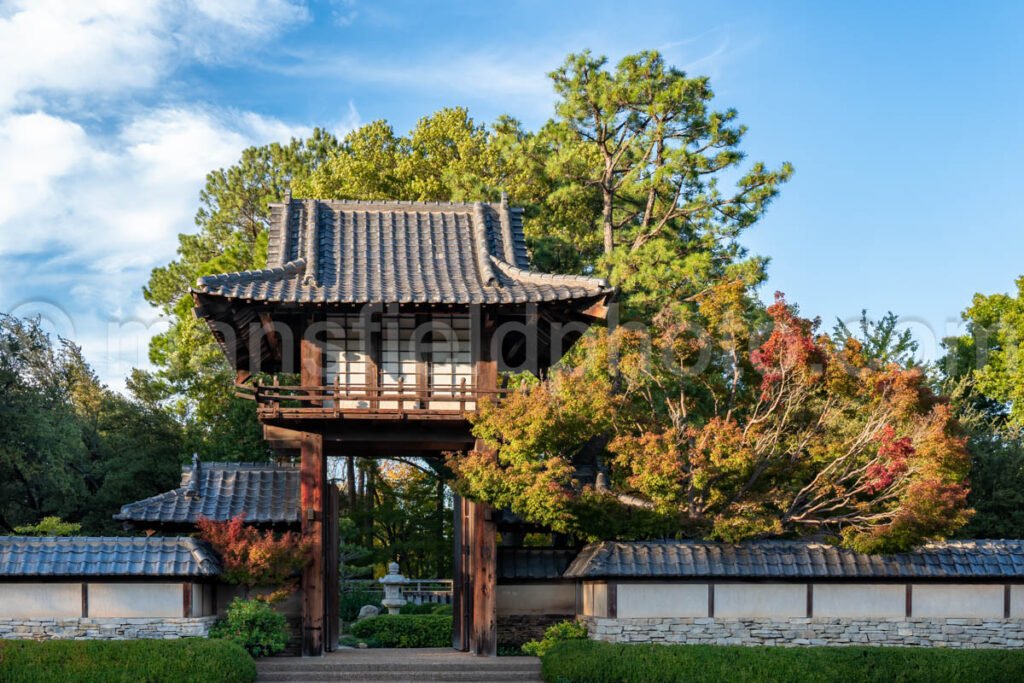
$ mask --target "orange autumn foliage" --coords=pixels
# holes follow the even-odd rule
[[[222,578],[229,583],[241,585],[249,589],[259,586],[274,589],[269,593],[258,597],[269,602],[275,602],[297,589],[300,571],[310,562],[310,545],[294,532],[276,533],[272,530],[261,530],[245,523],[245,514],[240,514],[227,521],[215,521],[201,516],[197,523],[201,538],[209,543],[220,556],[223,567]]]

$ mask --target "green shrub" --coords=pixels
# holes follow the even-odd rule
[[[227,611],[226,618],[219,621],[210,631],[210,638],[231,640],[244,648],[253,656],[258,657],[273,654],[284,650],[290,638],[290,632],[286,617],[276,611],[266,602],[254,599],[246,600],[234,598]]]
[[[452,604],[424,603],[420,604],[407,603],[400,608],[400,614],[429,614],[452,615]]]
[[[350,629],[354,636],[381,647],[416,648],[449,647],[452,642],[452,617],[444,615],[382,615],[357,622]]]
[[[400,614],[430,614],[434,613],[433,610],[436,605],[428,603],[419,604],[407,603],[400,607]]]
[[[539,641],[533,640],[522,645],[522,650],[524,654],[542,657],[557,643],[573,640],[585,640],[589,636],[585,624],[575,621],[564,621],[552,625],[545,630],[544,637]]]
[[[31,641],[0,641],[0,681],[7,683],[50,683],[56,681],[72,681],[76,683],[136,683],[140,681],[167,683],[205,683],[209,681],[220,683],[250,683],[256,679],[256,667],[251,657],[239,645],[226,641],[188,638],[177,640],[77,641],[69,640]]]
[[[341,620],[347,623],[354,622],[358,616],[360,609],[366,605],[371,605],[381,609],[382,591],[364,590],[354,590],[352,591],[344,591],[340,594],[339,607],[339,612]]]
[[[956,682],[963,683],[998,683],[1024,680],[1024,651],[1002,650],[964,650],[890,647],[863,648],[847,647],[802,647],[796,648],[693,645],[614,644],[586,640],[556,643],[542,657],[543,680],[553,683],[707,683],[722,681],[733,683],[908,683]]]

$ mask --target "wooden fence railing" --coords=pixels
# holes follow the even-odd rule
[[[459,416],[476,410],[479,401],[497,399],[508,393],[509,389],[485,390],[478,389],[464,381],[456,385],[435,384],[426,387],[408,384],[401,380],[394,385],[378,386],[335,383],[331,385],[315,386],[281,385],[276,379],[272,384],[252,383],[238,383],[235,387],[237,397],[256,401],[259,415],[263,417],[334,417],[342,415],[374,414]]]

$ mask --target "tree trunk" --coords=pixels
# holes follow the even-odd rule
[[[445,514],[444,499],[445,489],[444,482],[440,475],[437,475],[436,481],[435,502],[435,537],[438,539],[439,549],[444,548],[444,524]],[[444,576],[446,561],[444,551],[436,553],[436,566],[433,574],[437,577]]]
[[[347,487],[348,507],[349,515],[356,510],[357,502],[356,480],[355,461],[354,456],[346,456],[346,471]]]
[[[603,189],[603,202],[602,215],[604,242],[604,254],[607,256],[611,254],[614,248],[613,217],[613,194],[611,190]]]

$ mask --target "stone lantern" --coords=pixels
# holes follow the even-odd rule
[[[382,606],[387,608],[389,614],[399,614],[400,608],[406,602],[402,596],[402,585],[406,583],[406,578],[399,573],[399,566],[397,562],[392,562],[388,564],[388,574],[378,580],[383,585],[384,593],[384,597],[381,602]]]

